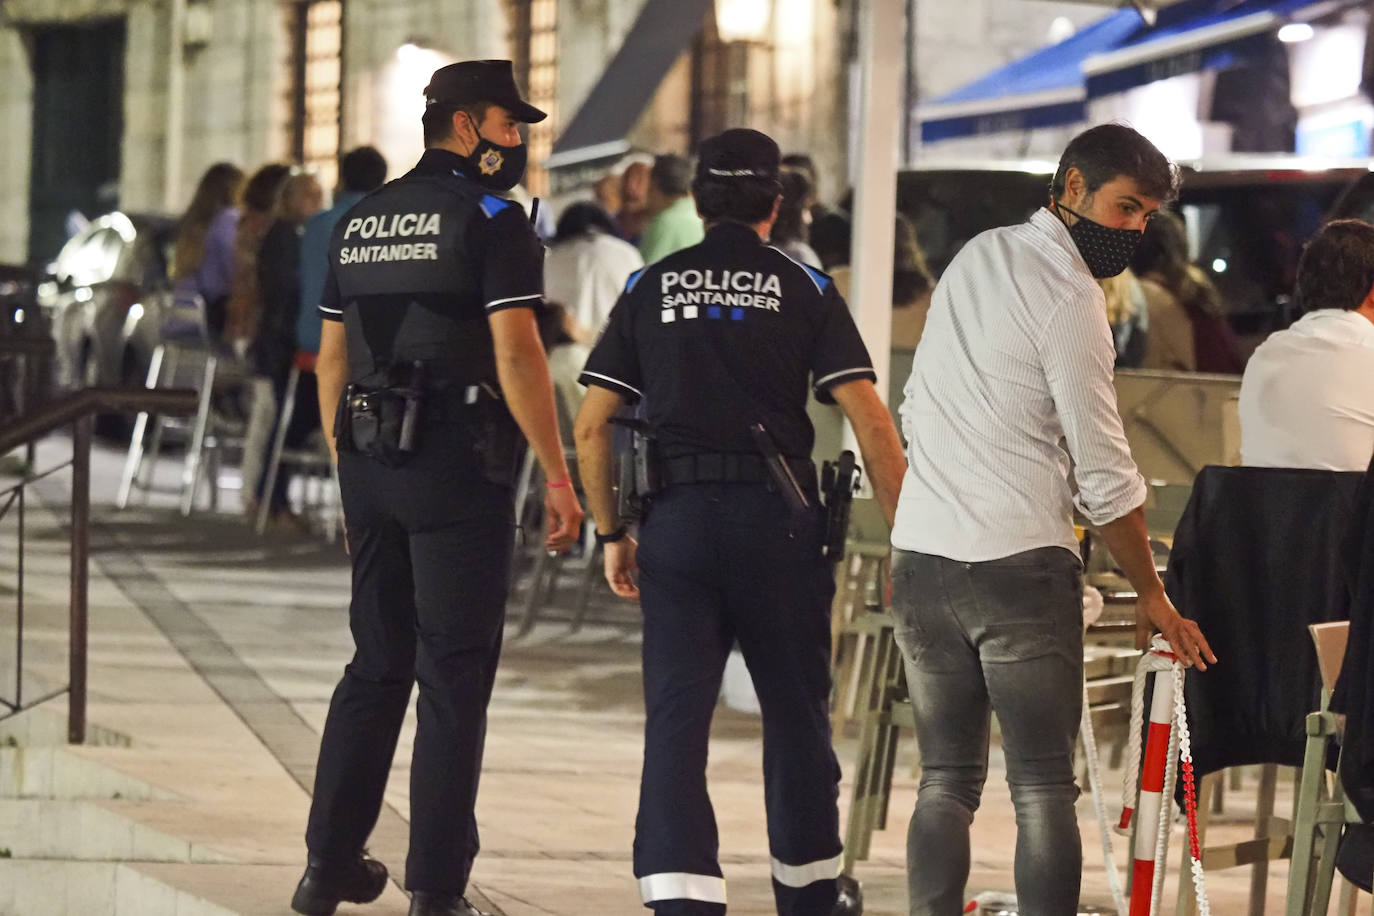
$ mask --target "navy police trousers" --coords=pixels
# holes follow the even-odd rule
[[[765,799],[775,901],[781,916],[829,916],[836,901],[841,852],[837,809],[839,768],[832,746],[829,715],[830,608],[834,590],[833,574],[820,555],[821,523],[817,509],[795,524],[781,495],[757,484],[697,484],[673,486],[656,496],[642,527],[638,558],[644,624],[643,671],[646,712],[645,751],[634,850],[634,870],[645,906],[668,916],[715,916],[726,911],[725,883],[718,861],[718,832],[705,781],[709,731],[729,650],[738,640],[761,704],[764,736]]]
[[[378,818],[395,748],[414,684],[419,683],[418,719],[410,775],[410,845],[405,878],[406,889],[462,894],[480,843],[474,814],[486,729],[486,712],[500,655],[514,524],[511,488],[481,480],[472,457],[471,434],[456,424],[431,424],[425,428],[420,451],[401,468],[388,468],[361,454],[340,452],[339,472],[352,565],[350,625],[357,649],[332,697],[322,739],[306,839],[312,857],[346,862],[364,846]]]

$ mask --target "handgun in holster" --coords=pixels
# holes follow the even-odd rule
[[[422,361],[412,362],[403,384],[394,376],[394,367],[386,369],[384,385],[353,383],[346,386],[336,421],[336,440],[341,447],[366,455],[389,467],[399,467],[416,451],[424,397],[426,369]]]
[[[828,461],[823,463],[821,475],[821,488],[824,504],[824,515],[825,525],[823,551],[826,561],[832,564],[838,563],[844,555],[849,523],[850,511],[854,495],[859,489],[863,469],[857,466],[854,453],[849,450],[843,450],[834,463]]]
[[[642,419],[625,417],[612,417],[609,422],[614,425],[625,428],[629,434],[627,441],[618,453],[617,492],[618,513],[622,519],[641,520],[647,508],[647,501],[662,488],[662,472],[657,439],[648,423]]]

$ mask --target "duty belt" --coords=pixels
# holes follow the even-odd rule
[[[774,483],[762,456],[748,453],[703,453],[666,459],[662,463],[662,485],[666,487],[674,485],[709,483]],[[803,488],[810,490],[816,480],[815,466],[810,460],[787,457],[786,461]]]

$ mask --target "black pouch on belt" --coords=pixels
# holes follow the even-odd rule
[[[339,446],[367,456],[388,467],[400,467],[414,454],[423,395],[417,379],[412,378],[409,386],[388,385],[375,387],[355,383],[347,386],[336,420],[336,436]]]

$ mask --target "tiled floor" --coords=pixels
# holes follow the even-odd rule
[[[236,518],[198,516],[186,522],[165,509],[118,512],[98,504],[92,536],[90,712],[92,722],[129,736],[130,746],[85,746],[74,753],[154,787],[153,797],[102,799],[101,808],[210,852],[197,862],[156,855],[129,861],[135,875],[240,914],[283,914],[303,857],[302,836],[318,737],[330,693],[350,650],[346,613],[348,573],[341,549],[299,537],[254,537]],[[591,624],[575,635],[556,616],[522,639],[508,639],[490,713],[489,736],[479,809],[484,847],[472,877],[477,890],[507,916],[575,916],[641,913],[629,861],[642,744],[636,610],[598,597]],[[721,708],[717,714],[709,772],[733,914],[773,913],[762,802],[759,727],[755,717]],[[65,664],[66,547],[59,525],[65,490],[59,480],[33,494],[28,520],[26,685],[34,690],[61,679]],[[903,749],[888,828],[875,836],[872,857],[859,865],[870,915],[895,916],[905,911],[905,827],[915,794],[907,748]],[[993,769],[974,831],[974,862],[968,890],[1010,890],[1015,830],[999,757],[994,749]],[[405,728],[373,850],[397,870],[403,864],[412,718]],[[1090,801],[1079,805],[1084,844],[1084,900],[1110,900]],[[1215,914],[1244,913],[1249,872],[1208,876]],[[15,530],[11,518],[0,522],[0,585],[13,583]],[[98,454],[93,492],[100,503],[112,493],[118,455]],[[404,914],[405,898],[395,886],[366,913]],[[1286,867],[1271,868],[1269,913],[1281,913]],[[1121,773],[1108,772],[1109,810],[1115,815]],[[847,773],[854,754],[852,736],[841,735],[838,746]],[[1229,798],[1227,820],[1235,820],[1250,803],[1244,795]],[[13,677],[13,656],[0,653],[0,684]],[[62,911],[20,901],[18,914]],[[11,645],[11,621],[0,622],[0,647]],[[118,893],[133,894],[139,881],[125,877]],[[1171,913],[1175,882],[1171,878],[1165,898]],[[1126,861],[1124,841],[1117,838],[1117,861]]]

